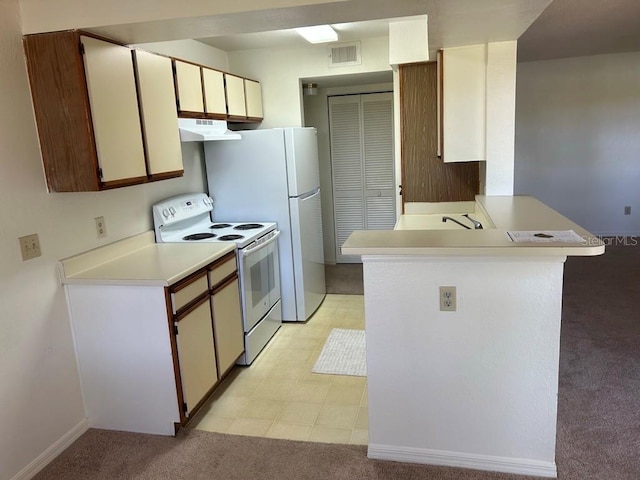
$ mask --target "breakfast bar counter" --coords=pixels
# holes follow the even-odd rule
[[[405,204],[407,213],[398,220],[395,231],[355,231],[342,246],[342,254],[363,256],[369,417],[368,457],[556,478],[555,450],[560,336],[564,263],[568,255],[598,255],[604,253],[604,244],[598,238],[532,197],[478,197],[476,201],[441,204]],[[483,226],[478,230],[464,213]]]
[[[477,196],[476,202],[458,202],[446,203],[443,208],[437,204],[406,204],[413,213],[402,215],[398,221],[395,230],[377,230],[355,231],[342,246],[342,253],[346,255],[462,255],[523,255],[542,256],[547,255],[590,256],[604,253],[604,243],[598,238],[538,200],[529,196]],[[562,231],[573,230],[583,241],[574,243],[548,241],[543,243],[512,242],[507,231],[538,231]],[[456,225],[452,228],[442,228],[451,224],[442,222],[442,217],[467,212],[474,218],[486,219],[485,228],[478,230],[466,230]]]

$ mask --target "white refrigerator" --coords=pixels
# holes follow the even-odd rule
[[[214,200],[213,220],[217,221],[264,222],[276,222],[281,234],[279,238],[279,254],[283,321],[306,321],[320,305],[326,294],[317,143],[317,132],[315,128],[276,128],[238,132],[243,137],[239,140],[204,143],[209,194]]]

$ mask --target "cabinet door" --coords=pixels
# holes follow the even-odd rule
[[[225,79],[228,115],[231,116],[242,117],[246,117],[246,111],[244,87],[244,79],[230,74],[225,74]]]
[[[171,59],[143,51],[135,51],[136,65],[137,70],[141,113],[147,150],[148,173],[152,175],[164,173],[182,171],[183,167],[180,141],[177,118],[176,102]]]
[[[99,165],[101,169],[103,183],[146,176],[146,169],[136,87],[131,52],[129,48],[84,36],[80,36],[84,50],[84,61],[90,107]]]
[[[174,60],[175,64],[175,70],[179,110],[179,113],[187,112],[204,114],[204,107],[202,90],[201,67],[196,65],[176,60]]]
[[[486,160],[485,144],[486,132],[486,46],[482,44],[463,47],[450,48],[443,51],[442,62],[442,93],[443,97],[442,116],[442,157],[444,162],[462,162]]]
[[[178,333],[176,337],[184,401],[187,407],[187,416],[195,408],[217,381],[217,373],[209,298],[205,297],[201,303],[177,322]]]
[[[215,290],[212,298],[213,308],[213,314],[216,348],[219,372],[221,375],[231,367],[244,350],[244,336],[241,316],[238,280],[236,276],[233,280],[228,282],[220,288]]]
[[[245,79],[245,88],[247,117],[262,119],[263,117],[262,101],[261,86],[259,82]]]
[[[223,118],[226,118],[226,103],[224,83],[224,75],[222,72],[206,68],[203,67],[202,71],[205,101],[206,114],[219,115]]]

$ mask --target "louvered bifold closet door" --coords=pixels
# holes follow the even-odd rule
[[[334,203],[334,217],[336,233],[336,259],[339,263],[360,262],[359,256],[341,256],[340,247],[354,230],[377,229],[392,229],[395,223],[395,202],[393,148],[393,94],[389,93],[338,96],[329,98],[330,129]]]
[[[354,230],[365,230],[365,218],[364,214],[362,144],[361,103],[358,95],[349,96],[329,97],[329,104],[332,173],[334,204],[334,212],[336,251],[336,258],[337,262],[360,261],[357,256],[351,257],[341,255],[340,248],[345,241]]]
[[[363,144],[365,195],[365,229],[370,230],[380,230],[393,229],[395,222],[394,159],[393,154],[393,93],[388,93],[361,95],[363,126]]]

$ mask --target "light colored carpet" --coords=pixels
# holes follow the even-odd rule
[[[311,371],[314,373],[359,376],[366,376],[366,363],[365,330],[360,330],[334,328],[330,333],[324,345],[320,355]]]

